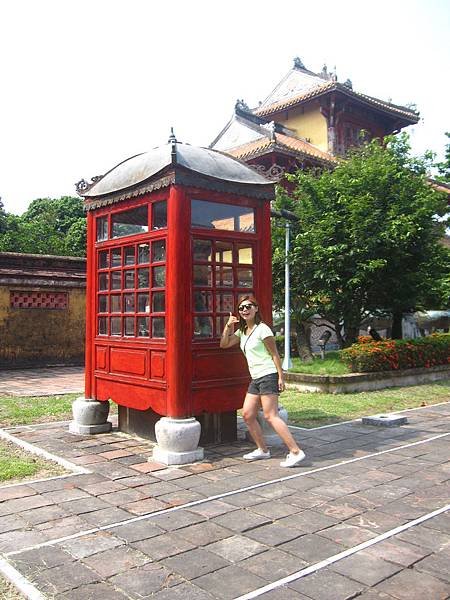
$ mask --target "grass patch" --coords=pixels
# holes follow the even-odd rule
[[[306,427],[312,427],[350,420],[365,416],[445,402],[450,400],[450,380],[446,380],[429,384],[399,388],[393,388],[376,391],[346,394],[307,393],[294,390],[286,390],[280,397],[280,402],[288,412],[290,424]]]
[[[313,362],[307,363],[301,361],[298,357],[292,359],[292,367],[288,372],[297,373],[304,373],[316,375],[340,375],[350,373],[349,368],[340,360],[340,351],[331,351],[325,354],[325,358],[323,361],[320,357],[316,356]]]
[[[25,598],[17,589],[14,585],[4,578],[0,576],[0,598],[3,600],[24,600]]]
[[[67,395],[44,396],[32,397],[0,396],[0,427],[4,427],[56,421],[72,420],[72,402],[81,394],[65,394]],[[110,402],[110,414],[117,414],[117,406],[114,402]]]
[[[32,397],[24,397],[8,396],[0,397],[0,427],[18,425],[22,425],[40,422],[46,422],[72,419],[72,410],[71,412],[72,401],[80,394],[67,394],[67,395]]]
[[[15,444],[1,440],[0,443],[0,482],[5,482],[12,483],[17,481],[21,481],[26,478],[35,478],[38,474],[40,478],[53,476],[65,473],[65,469],[56,463],[42,459],[35,455],[28,453]]]

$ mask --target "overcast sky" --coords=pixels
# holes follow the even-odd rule
[[[101,174],[128,157],[166,143],[172,125],[178,140],[207,147],[231,116],[237,98],[255,107],[290,69],[297,55],[311,71],[319,72],[324,64],[336,68],[339,81],[352,80],[354,90],[402,105],[414,102],[421,112],[421,122],[410,130],[415,154],[430,149],[442,155],[447,141],[443,133],[450,130],[449,103],[450,55],[450,3],[445,0],[340,1],[268,0],[169,0],[1,0],[0,7],[0,193],[7,211],[21,214],[34,198],[75,195],[75,181]]]

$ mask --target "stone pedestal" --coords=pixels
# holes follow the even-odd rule
[[[202,460],[204,457],[204,452],[203,448],[198,447],[201,431],[200,423],[193,417],[189,418],[179,419],[167,417],[162,417],[155,425],[155,434],[158,445],[153,449],[153,460],[169,465],[177,465],[186,464]]]
[[[73,416],[74,420],[69,423],[69,432],[75,434],[88,435],[109,432],[112,428],[112,423],[107,420],[109,412],[109,401],[100,401],[79,397],[73,402],[72,407]]]
[[[366,417],[362,417],[361,421],[363,425],[368,425],[386,427],[393,427],[402,425],[407,423],[407,417],[393,414],[380,414]]]
[[[265,419],[264,416],[263,410],[258,410],[257,420],[260,425],[265,439],[268,446],[275,446],[283,444],[282,440]],[[278,413],[280,418],[287,424],[288,418],[288,414],[285,408],[280,405],[278,409]],[[253,441],[249,433],[247,431],[247,439]]]

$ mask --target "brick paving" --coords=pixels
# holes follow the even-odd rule
[[[294,432],[309,458],[300,468],[287,470],[279,467],[282,451],[275,448],[271,459],[247,464],[240,456],[251,446],[242,438],[234,444],[207,446],[203,463],[169,468],[151,461],[152,443],[116,431],[91,437],[69,434],[66,424],[56,423],[8,428],[8,433],[87,469],[86,473],[0,488],[0,551],[3,557],[46,598],[72,600],[144,598],[213,600],[238,598],[300,571],[450,504],[450,403],[406,412],[408,424],[398,428],[380,429],[355,422],[322,429]],[[357,598],[364,600],[438,600],[450,598],[450,512],[446,511],[334,562],[258,596],[265,599],[334,600]]]
[[[13,370],[0,370],[0,395],[27,396],[42,396],[83,392],[84,388],[84,367],[46,367],[48,368]]]

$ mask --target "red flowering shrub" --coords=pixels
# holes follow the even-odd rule
[[[412,339],[400,340],[368,341],[367,336],[363,336],[359,341],[348,348],[341,351],[341,360],[354,372],[368,372],[385,371],[450,364],[450,334],[434,334],[427,337]]]

